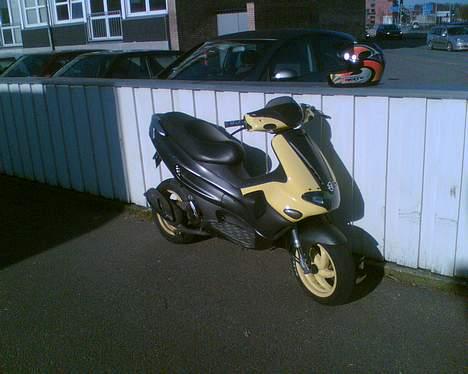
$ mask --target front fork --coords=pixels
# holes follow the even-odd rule
[[[318,270],[315,265],[311,263],[309,256],[305,251],[301,243],[299,232],[297,225],[291,230],[291,246],[293,251],[293,255],[297,254],[300,256],[296,260],[300,265],[305,275],[310,274],[314,274],[318,272]]]

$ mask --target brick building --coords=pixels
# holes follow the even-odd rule
[[[177,40],[175,37],[173,44],[178,43],[181,49],[186,50],[208,38],[214,37],[225,29],[231,32],[250,30],[261,30],[279,28],[324,28],[346,32],[359,36],[363,34],[365,23],[365,0],[255,0],[198,0],[195,7],[193,1],[183,0],[176,0],[174,22],[170,23],[171,36],[176,34],[172,31],[177,31]],[[234,27],[237,19],[238,28]],[[228,26],[224,27],[225,22]]]
[[[392,20],[392,12],[393,0],[366,0],[366,26],[369,28],[379,24],[388,23],[388,20]]]
[[[53,43],[58,49],[75,48],[136,48],[179,49],[186,50],[207,39],[219,35],[238,31],[301,27],[324,28],[347,32],[359,36],[363,34],[365,19],[365,0],[201,0],[195,1],[185,0],[0,0],[0,50],[21,53],[39,48],[48,50]]]

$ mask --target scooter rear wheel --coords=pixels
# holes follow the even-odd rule
[[[171,242],[181,244],[186,244],[196,242],[200,240],[199,236],[183,233],[177,230],[176,226],[156,212],[153,211],[154,221],[160,232],[165,239]],[[183,201],[177,190],[177,183],[171,179],[161,183],[158,189],[170,202],[177,216],[182,218],[185,215],[181,208],[176,204]]]
[[[308,264],[312,271],[312,273],[306,275],[298,260],[299,256],[298,252],[291,255],[291,261],[293,273],[300,284],[307,294],[320,303],[330,305],[339,305],[348,302],[351,296],[355,281],[355,267],[351,252],[348,249],[341,246],[334,246],[319,244],[315,246],[306,250],[310,260]]]

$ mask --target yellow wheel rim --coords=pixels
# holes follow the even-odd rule
[[[337,280],[336,269],[332,259],[326,249],[322,245],[318,244],[320,252],[315,255],[312,262],[317,267],[318,271],[316,274],[305,274],[300,264],[296,260],[295,264],[298,275],[304,285],[310,292],[319,297],[325,298],[333,294],[336,288]],[[298,251],[295,257],[299,257]]]
[[[162,217],[158,214],[156,214],[156,216],[159,222],[162,229],[168,234],[172,236],[176,236],[176,227],[169,223]],[[171,200],[177,201],[181,202],[182,200],[180,196],[175,192],[171,190],[167,190],[167,192],[170,196]]]
[[[176,236],[176,227],[170,224],[163,218],[158,214],[156,214],[156,216],[160,224],[160,227],[168,234],[172,236]]]

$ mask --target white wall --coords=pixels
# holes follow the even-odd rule
[[[292,95],[296,100],[314,105],[330,118],[322,118],[311,131],[322,145],[341,182],[343,205],[334,217],[346,225],[356,250],[406,266],[424,268],[443,275],[468,276],[468,148],[467,99],[438,99],[422,97],[361,96],[306,93]],[[278,95],[259,92],[217,91],[209,89],[158,88],[157,82],[151,87],[115,87],[101,84],[70,85],[31,83],[0,83],[0,172],[145,206],[144,191],[171,175],[165,167],[156,170],[152,158],[154,150],[147,133],[151,116],[154,112],[182,111],[221,125],[226,120],[239,119],[245,112],[262,107],[266,101]],[[267,155],[274,156],[269,145],[270,135],[243,133],[241,140],[265,151]]]

